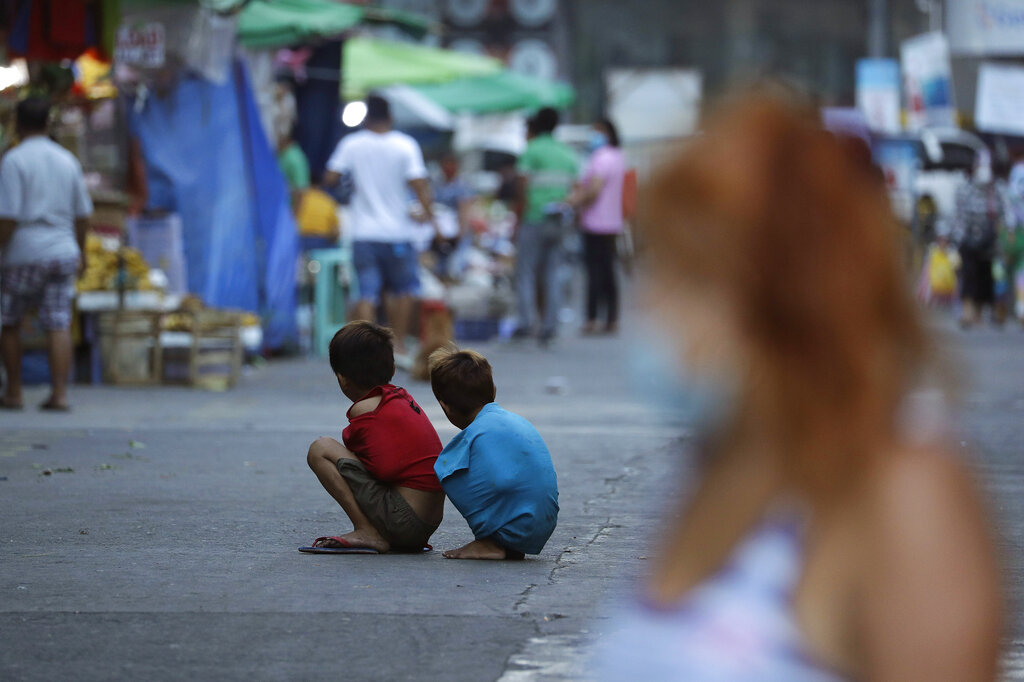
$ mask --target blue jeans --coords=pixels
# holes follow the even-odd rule
[[[516,239],[517,256],[516,269],[516,290],[519,313],[519,328],[528,329],[533,327],[536,316],[537,286],[539,280],[544,283],[544,307],[540,317],[542,335],[553,335],[557,327],[558,313],[561,306],[561,288],[559,278],[559,270],[564,258],[562,236],[553,234],[541,223],[526,223],[520,226]]]
[[[418,255],[412,244],[408,242],[395,243],[370,241],[354,241],[352,245],[353,253],[353,264],[356,271],[359,287],[359,299],[376,304],[380,302],[381,293],[385,291],[395,296],[414,295],[419,294]]]

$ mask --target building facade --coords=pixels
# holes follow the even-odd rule
[[[578,90],[575,118],[590,119],[605,107],[605,73],[616,68],[688,68],[701,72],[705,93],[714,94],[732,83],[768,76],[784,78],[833,105],[853,105],[856,61],[867,54],[872,12],[880,10],[884,52],[895,57],[901,40],[928,29],[928,17],[917,0],[699,0],[431,0],[391,0],[382,4],[423,13],[444,24],[443,44],[458,49],[488,53],[504,59],[512,68],[537,75],[569,80]]]

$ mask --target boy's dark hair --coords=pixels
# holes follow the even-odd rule
[[[334,335],[329,347],[329,357],[332,370],[357,387],[368,389],[389,383],[395,372],[394,354],[392,344],[393,334],[391,330],[367,321],[356,321],[346,325]]]
[[[48,127],[51,107],[46,99],[33,96],[20,101],[16,108],[16,125],[20,135],[45,133]]]
[[[535,117],[535,126],[536,134],[540,135],[553,133],[559,123],[559,114],[553,107],[544,107],[538,111]]]
[[[379,95],[374,94],[367,97],[366,102],[367,111],[365,119],[368,123],[383,123],[390,122],[392,118],[390,105],[387,99]]]
[[[474,351],[460,351],[453,344],[432,352],[428,363],[432,388],[436,398],[461,415],[467,416],[472,414],[495,399],[496,389],[493,380],[491,366],[484,356]]]

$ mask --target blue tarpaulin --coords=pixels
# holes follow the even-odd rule
[[[221,86],[186,74],[167,96],[150,96],[141,108],[132,107],[132,131],[138,136],[145,161],[149,186],[149,209],[177,212],[181,217],[190,291],[200,296],[208,306],[240,309],[259,313],[263,319],[265,346],[275,350],[295,340],[295,272],[297,236],[285,183],[259,121],[253,93],[243,66],[237,63],[229,80]]]
[[[307,157],[313,182],[317,184],[321,180],[327,162],[344,132],[341,121],[340,94],[339,79],[321,78],[308,78],[305,82],[296,85],[295,89],[298,117],[296,132],[296,140]],[[307,69],[315,69],[319,73],[329,73],[340,74],[342,62],[342,42],[334,41],[314,47],[312,56],[307,63]]]

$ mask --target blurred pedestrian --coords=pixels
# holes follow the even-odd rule
[[[973,176],[969,182],[958,188],[953,221],[953,234],[959,250],[961,261],[961,297],[962,307],[960,325],[966,329],[980,322],[984,308],[995,308],[995,284],[993,276],[993,262],[997,251],[998,225],[1002,209],[1000,196],[993,178],[991,164],[985,155],[981,155],[975,167]],[[993,309],[993,321],[997,321]]]
[[[1024,162],[1019,161],[1012,166],[1009,176],[1005,197],[1006,206],[1004,223],[1000,241],[1000,250],[1004,260],[1009,283],[1008,308],[1017,319],[1024,324]]]
[[[434,192],[435,201],[449,209],[458,216],[458,221],[461,232],[465,231],[469,222],[469,211],[475,194],[460,173],[459,159],[452,153],[446,153],[440,161],[441,179]]]
[[[0,302],[2,317],[0,341],[7,381],[0,408],[20,410],[23,406],[21,375],[22,353],[20,329],[23,318],[33,308],[38,309],[39,327],[46,332],[49,360],[51,395],[40,405],[41,409],[68,411],[67,384],[71,368],[72,348],[70,329],[75,277],[84,269],[86,252],[84,247],[89,218],[93,209],[79,160],[47,136],[50,108],[48,102],[42,98],[30,97],[17,104],[16,121],[20,144],[4,155],[0,168]]]
[[[559,309],[562,301],[559,271],[564,259],[565,218],[566,202],[575,183],[580,163],[571,148],[553,137],[560,120],[557,111],[551,108],[543,108],[536,114],[528,131],[533,135],[518,163],[519,181],[518,224],[516,235],[516,287],[519,316],[515,337],[521,338],[531,336],[537,317],[537,281],[542,278],[544,283],[544,295],[540,309],[539,340],[545,345],[556,336]]]
[[[388,294],[388,318],[395,335],[394,343],[397,363],[407,370],[412,364],[405,341],[410,328],[414,299],[419,294],[418,255],[413,243],[417,235],[409,210],[408,194],[411,187],[419,204],[419,211],[425,221],[434,222],[430,185],[421,149],[413,138],[394,129],[389,102],[382,97],[371,94],[366,101],[367,110],[364,129],[343,138],[328,161],[323,184],[328,188],[335,186],[344,174],[349,174],[354,186],[345,229],[352,239],[354,265],[358,279],[359,295],[351,315],[352,319],[376,321],[376,310],[384,293]]]
[[[311,187],[310,171],[307,157],[294,138],[294,132],[279,139],[277,160],[290,192],[291,203],[299,234],[299,244],[302,251],[325,248],[331,248],[337,245],[340,229],[340,222],[338,216],[338,206],[332,196],[317,188]]]
[[[294,138],[293,132],[288,132],[277,140],[277,158],[278,164],[287,184],[290,193],[293,209],[298,207],[302,193],[310,187],[310,172],[308,160],[305,154]]]
[[[626,159],[621,149],[617,129],[609,119],[603,119],[593,125],[589,146],[590,154],[583,172],[580,183],[569,200],[570,205],[581,211],[580,223],[583,239],[584,263],[587,277],[586,320],[582,330],[585,335],[599,332],[614,333],[618,328],[619,296],[616,278],[616,260],[618,239],[623,230],[623,185],[626,173]],[[604,325],[598,326],[598,314],[604,312]]]
[[[461,176],[458,158],[452,153],[447,153],[440,161],[441,177],[434,191],[435,202],[441,207],[437,220],[441,236],[434,240],[431,248],[436,265],[435,272],[443,279],[450,278],[449,267],[452,255],[457,249],[463,237],[469,234],[470,213],[475,195],[473,191]]]
[[[821,682],[845,679],[960,682],[996,679],[1001,625],[1001,599],[991,531],[960,453],[903,417],[911,393],[927,370],[925,332],[907,287],[888,197],[863,162],[852,159],[810,114],[764,95],[749,95],[715,113],[700,136],[654,180],[641,206],[650,257],[652,314],[665,334],[667,361],[647,392],[672,398],[665,407],[688,417],[695,432],[697,478],[685,504],[670,507],[656,559],[639,595],[614,611],[596,660],[599,679]]]
[[[280,141],[291,137],[298,118],[296,99],[294,95],[294,80],[290,75],[279,74],[275,79],[273,98],[271,122],[275,140]]]
[[[948,237],[942,230],[935,235],[935,241],[929,245],[924,254],[924,262],[920,300],[927,304],[934,304],[944,307],[951,307],[956,299],[957,273],[960,262],[959,255],[955,248],[950,244]]]

